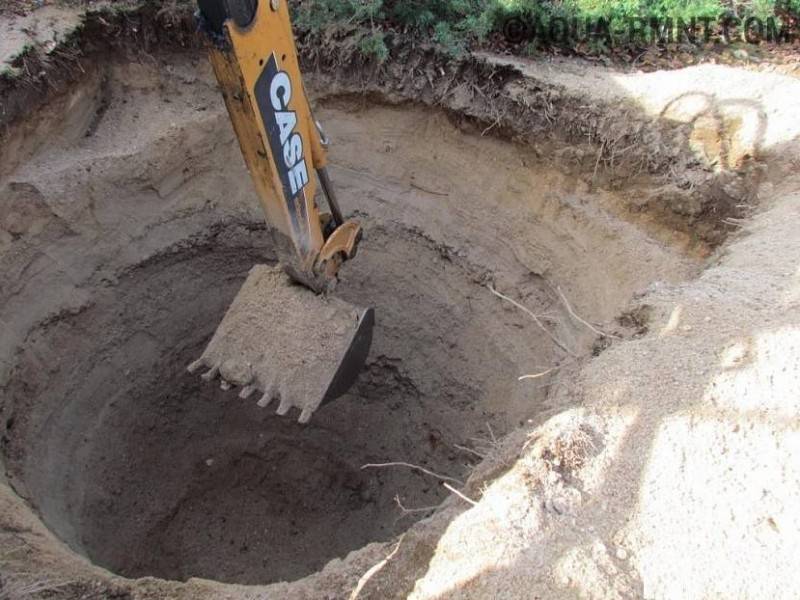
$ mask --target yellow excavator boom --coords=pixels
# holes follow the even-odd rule
[[[199,0],[200,12],[210,43],[210,59],[220,86],[247,165],[266,216],[276,235],[276,244],[283,264],[298,281],[319,292],[326,291],[333,281],[342,262],[354,256],[362,231],[356,221],[344,221],[327,174],[327,154],[319,125],[314,119],[302,79],[287,3],[283,0]],[[317,173],[331,212],[321,215],[316,203]]]
[[[223,390],[240,385],[243,399],[260,390],[260,407],[279,398],[278,414],[287,414],[292,407],[300,410],[300,422],[307,422],[319,405],[346,392],[363,366],[372,339],[373,310],[356,307],[327,295],[334,289],[341,264],[355,256],[362,231],[358,222],[344,219],[327,172],[327,144],[313,115],[303,82],[286,0],[198,0],[200,24],[208,39],[210,59],[255,189],[271,230],[280,267],[255,266],[200,359],[189,365],[190,372],[206,367],[205,380],[221,379]],[[320,210],[318,200],[326,199],[328,211]]]

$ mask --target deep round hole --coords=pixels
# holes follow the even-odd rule
[[[365,233],[357,258],[345,266],[337,294],[355,304],[376,309],[375,339],[367,364],[350,393],[319,410],[305,427],[188,374],[185,367],[199,356],[253,264],[274,261],[270,238],[206,59],[172,57],[169,65],[112,65],[90,77],[56,108],[67,113],[37,115],[41,150],[17,169],[3,193],[15,231],[3,263],[16,278],[0,315],[19,336],[4,389],[2,452],[11,485],[32,504],[47,526],[75,551],[121,575],[182,579],[197,577],[235,583],[263,583],[300,578],[373,541],[389,540],[426,514],[401,510],[435,506],[448,495],[437,480],[405,467],[362,468],[369,463],[406,462],[464,480],[479,457],[501,436],[543,411],[548,379],[519,382],[517,377],[567,363],[590,348],[594,334],[570,316],[551,281],[561,286],[581,315],[596,323],[612,317],[637,288],[683,270],[684,261],[646,240],[633,226],[597,213],[594,194],[521,147],[457,127],[445,114],[417,106],[365,106],[362,95],[330,97],[314,107],[333,139],[330,171],[348,213],[362,222]],[[491,282],[546,319],[548,335],[525,312],[489,292]],[[567,353],[554,344],[550,333],[570,348]]]
[[[231,224],[203,246],[185,249],[139,266],[115,285],[98,291],[90,309],[37,330],[23,351],[10,393],[17,404],[58,407],[40,427],[38,441],[28,446],[26,484],[51,528],[101,566],[128,577],[151,575],[171,579],[198,577],[241,583],[293,580],[321,569],[326,562],[372,542],[395,536],[421,515],[402,515],[395,497],[409,507],[437,505],[446,494],[437,481],[407,468],[361,469],[364,464],[405,461],[456,477],[463,476],[474,457],[456,448],[476,437],[490,438],[489,427],[506,430],[510,415],[485,405],[486,380],[501,378],[511,383],[520,368],[493,339],[520,333],[493,315],[490,295],[458,264],[411,231],[371,224],[358,265],[348,269],[340,293],[348,300],[375,307],[377,315],[374,348],[364,373],[349,394],[320,410],[309,426],[301,426],[186,373],[185,368],[200,352],[253,263],[262,260],[268,236]],[[41,378],[41,356],[48,356],[49,377]],[[541,360],[533,349],[519,359]],[[71,352],[52,357],[54,348],[70,348]],[[225,246],[232,237],[239,246]]]

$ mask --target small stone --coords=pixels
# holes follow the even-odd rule
[[[628,555],[627,551],[623,548],[619,547],[618,549],[617,547],[616,555],[619,560],[626,560],[628,556]]]
[[[213,466],[215,461],[211,458],[210,458],[205,461],[205,464],[209,467]]]

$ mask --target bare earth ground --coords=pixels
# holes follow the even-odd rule
[[[565,63],[507,64],[508,60],[484,55],[483,64],[519,73],[498,86],[493,104],[508,110],[492,119],[465,74],[436,99],[386,79],[359,86],[345,68],[311,73],[318,114],[334,141],[332,175],[368,230],[363,253],[343,276],[344,299],[375,306],[384,319],[368,369],[351,395],[321,412],[310,429],[290,426],[178,374],[207,338],[252,262],[272,260],[237,149],[202,55],[190,53],[102,63],[23,126],[6,130],[0,166],[2,293],[0,356],[5,477],[0,488],[0,595],[7,597],[250,598],[791,598],[797,589],[800,473],[798,426],[800,275],[797,79],[718,66],[702,66],[665,73],[629,74]],[[363,471],[361,464],[403,459],[467,482],[452,492],[433,479],[402,470]],[[545,333],[524,313],[489,292],[488,283],[548,319]],[[440,505],[434,513],[403,514],[393,498],[397,493],[406,509]],[[508,129],[529,104],[528,131]],[[592,120],[600,113],[620,124],[610,131]],[[411,96],[450,111],[403,103]]]

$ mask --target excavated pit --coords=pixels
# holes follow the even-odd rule
[[[74,551],[120,575],[184,580],[193,577],[248,584],[298,579],[371,542],[392,539],[425,513],[402,510],[438,505],[448,494],[435,479],[404,467],[361,468],[368,463],[407,462],[462,480],[497,437],[547,410],[548,380],[518,381],[519,376],[570,363],[591,352],[596,335],[569,314],[569,307],[594,322],[608,322],[622,311],[634,292],[656,281],[683,278],[691,263],[609,212],[615,198],[540,163],[529,149],[458,126],[448,115],[412,105],[386,106],[347,96],[317,97],[318,113],[334,142],[331,171],[346,210],[362,219],[366,233],[358,258],[344,270],[339,296],[376,310],[375,342],[365,369],[351,393],[318,411],[309,427],[274,415],[185,373],[185,366],[201,352],[253,263],[273,261],[267,234],[220,99],[203,57],[161,56],[153,63],[107,64],[48,107],[4,159],[0,184],[7,199],[1,265],[12,276],[2,289],[2,321],[10,325],[3,347],[3,456],[10,484],[33,506],[48,527]],[[528,315],[492,294],[489,285],[525,304],[548,326],[546,334]]]
[[[100,564],[124,575],[183,579],[193,576],[245,583],[295,579],[321,568],[327,561],[376,540],[385,540],[410,524],[398,513],[394,495],[411,506],[434,506],[444,497],[436,482],[403,469],[374,472],[359,469],[365,463],[400,459],[458,477],[464,475],[471,458],[454,444],[471,445],[470,437],[490,438],[489,426],[506,429],[500,414],[480,401],[486,385],[481,379],[496,377],[512,381],[516,372],[491,338],[493,328],[504,329],[503,319],[493,318],[490,298],[473,298],[476,287],[459,267],[448,264],[430,245],[405,232],[371,228],[358,269],[352,269],[345,296],[376,307],[381,316],[371,361],[352,393],[321,410],[307,427],[273,414],[186,373],[184,368],[203,348],[253,263],[262,260],[267,234],[228,224],[202,245],[149,261],[121,278],[115,286],[93,293],[92,306],[76,316],[62,318],[30,336],[20,357],[10,396],[21,403],[31,396],[51,410],[38,430],[38,441],[26,450],[37,457],[24,480],[47,521],[59,535]],[[386,270],[394,261],[423,266],[411,273]],[[42,356],[49,365],[46,379],[40,370]],[[439,292],[452,297],[447,311]],[[439,290],[426,289],[435,274]]]

